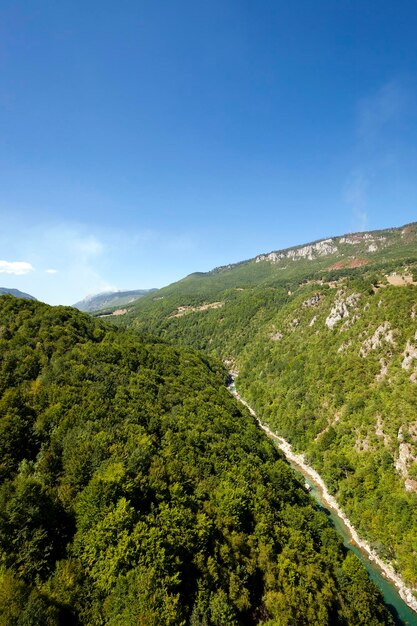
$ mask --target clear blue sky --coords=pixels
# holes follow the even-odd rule
[[[268,251],[344,232],[398,225],[417,220],[417,1],[409,0],[394,3],[383,0],[291,0],[131,1],[1,0],[0,9],[0,286],[17,287],[51,303],[72,303],[89,293],[109,288],[131,289],[163,286],[193,271],[202,271]]]

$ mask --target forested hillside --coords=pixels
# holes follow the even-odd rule
[[[325,516],[316,507],[275,448],[259,430],[251,417],[224,389],[225,372],[219,363],[186,348],[176,347],[107,326],[71,308],[55,307],[5,296],[0,299],[0,624],[4,626],[103,625],[210,625],[265,624],[273,625],[312,624],[376,625],[392,623],[379,595],[355,556],[346,554]]]
[[[132,308],[126,317],[133,327],[158,334],[166,339],[196,347],[221,358],[229,369],[239,373],[238,389],[266,422],[301,451],[321,474],[359,531],[383,557],[391,562],[409,584],[417,588],[417,391],[417,230],[414,224],[399,229],[349,235],[285,251],[260,256],[253,260],[200,275],[193,275],[158,292]]]

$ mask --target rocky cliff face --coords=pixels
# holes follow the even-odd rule
[[[381,250],[395,241],[396,237],[404,237],[403,232],[396,229],[391,229],[386,232],[395,238],[392,241],[385,235],[370,233],[358,233],[341,237],[330,238],[302,246],[258,255],[255,259],[256,264],[262,261],[268,261],[274,263],[278,263],[284,260],[298,260],[305,259],[312,261],[318,258],[339,254],[342,255],[351,254],[353,249],[357,252],[360,247],[361,253],[373,253]]]
[[[295,260],[304,259],[312,260],[320,256],[327,256],[336,253],[338,249],[333,239],[326,239],[313,244],[309,244],[298,248],[294,248],[278,252],[272,252],[268,254],[262,254],[256,257],[255,262],[258,262],[267,260],[275,263],[285,259]]]

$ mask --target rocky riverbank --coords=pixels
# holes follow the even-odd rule
[[[232,395],[244,405],[255,418],[261,427],[271,439],[273,439],[289,461],[297,466],[303,474],[314,482],[321,490],[322,498],[324,503],[335,512],[349,530],[352,539],[356,544],[367,556],[370,561],[374,562],[383,573],[396,587],[400,596],[409,607],[417,612],[417,601],[411,589],[406,586],[399,575],[395,571],[391,565],[384,562],[372,549],[366,541],[360,539],[356,530],[339,506],[334,497],[329,493],[323,480],[319,474],[310,466],[306,463],[303,455],[294,453],[290,444],[284,439],[276,435],[267,425],[263,424],[250,405],[233,389],[231,391]]]

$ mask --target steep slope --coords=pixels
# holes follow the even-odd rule
[[[360,532],[375,545],[384,558],[391,560],[407,581],[415,586],[417,579],[417,521],[415,517],[417,502],[417,426],[416,416],[417,328],[415,317],[417,290],[416,285],[383,287],[370,291],[347,285],[338,289],[300,294],[271,320],[269,328],[264,327],[244,351],[241,360],[241,387],[243,392],[262,412],[264,418],[300,450],[306,451],[309,459],[321,474]]]
[[[225,370],[217,363],[184,348],[174,348],[106,325],[70,308],[56,307],[5,297],[0,300],[0,460],[0,625],[108,624],[112,626],[130,624],[165,625],[310,624],[376,625],[393,623],[357,558],[345,552],[322,512],[318,511],[282,457],[257,428],[252,417],[233,400],[224,387]]]
[[[12,295],[17,298],[20,298],[32,300],[36,300],[36,298],[31,295],[21,291],[17,289],[9,288],[1,288],[0,286],[0,296],[5,295]]]
[[[155,289],[139,289],[137,290],[110,292],[106,292],[88,296],[82,300],[74,304],[73,307],[84,312],[94,312],[106,309],[112,309],[130,304],[147,294],[155,291]]]
[[[229,369],[239,371],[238,388],[264,419],[300,451],[306,452],[309,460],[323,475],[330,488],[360,531],[385,559],[389,559],[410,585],[417,587],[417,521],[414,514],[417,503],[417,425],[416,418],[417,388],[417,248],[416,224],[397,229],[350,235],[259,257],[249,262],[201,276],[193,275],[148,297],[126,316],[134,327],[150,330],[164,337],[203,349],[222,358]]]

